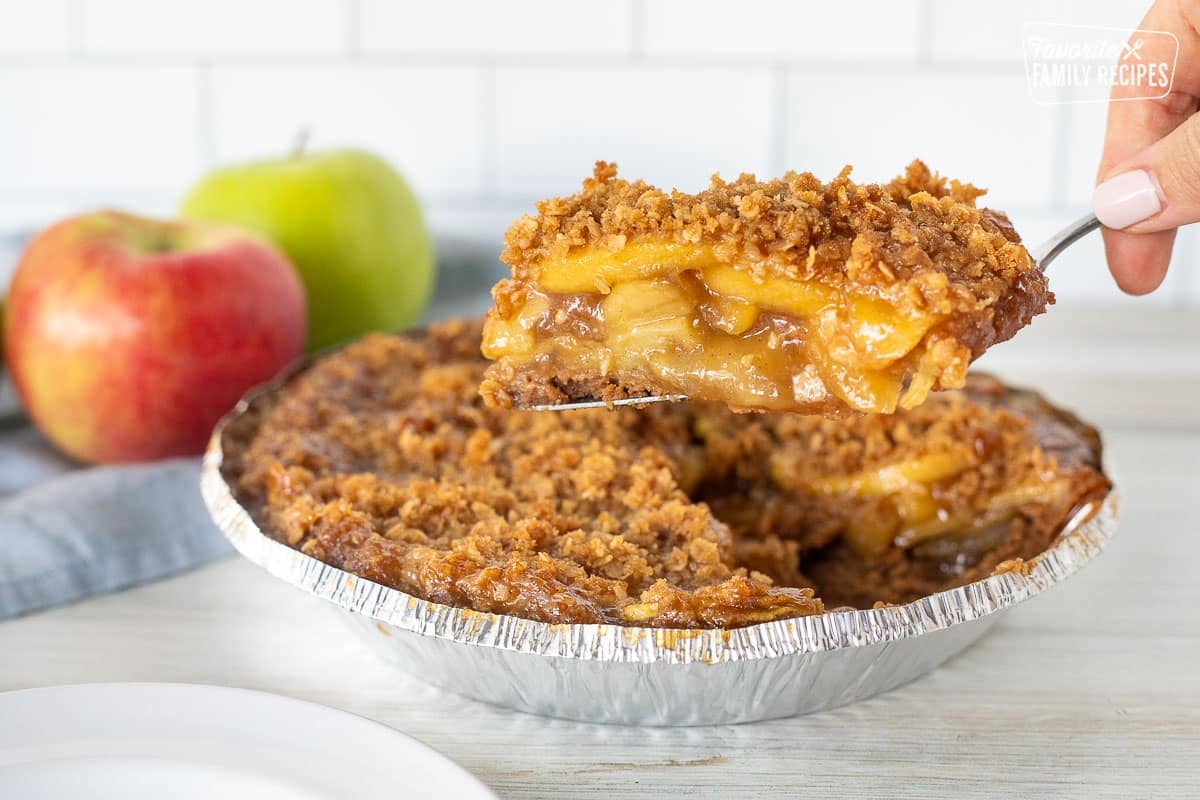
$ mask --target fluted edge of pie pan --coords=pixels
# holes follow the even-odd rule
[[[302,364],[249,394],[215,427],[203,460],[201,492],[216,526],[241,554],[273,575],[355,614],[356,627],[374,649],[431,684],[487,702],[534,713],[595,722],[660,725],[724,724],[787,716],[835,707],[891,689],[926,673],[977,640],[1001,612],[1061,582],[1099,554],[1115,533],[1119,499],[1115,487],[1098,503],[1080,510],[1026,572],[1005,572],[902,605],[863,610],[848,610],[760,623],[737,629],[667,629],[598,624],[555,624],[443,605],[394,590],[331,566],[276,541],[260,530],[222,475],[223,435],[230,423],[283,384],[307,364]]]

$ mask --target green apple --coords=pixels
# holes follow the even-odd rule
[[[369,153],[354,149],[298,155],[283,159],[222,168],[207,176],[188,193],[181,208],[184,217],[238,224],[267,236],[288,255],[302,277],[309,299],[308,351],[320,349],[373,330],[403,329],[418,321],[430,298],[435,283],[435,263],[432,242],[416,198],[402,177],[386,161]]]

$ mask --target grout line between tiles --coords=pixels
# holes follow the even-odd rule
[[[344,0],[345,26],[345,39],[343,44],[348,60],[357,61],[361,54],[362,9],[361,0]]]
[[[66,29],[68,57],[73,59],[82,55],[84,51],[84,15],[83,0],[68,0],[66,11]]]
[[[772,176],[780,176],[786,171],[788,126],[788,116],[790,100],[789,94],[788,71],[784,65],[778,64],[771,69],[770,102],[770,142],[769,163]]]
[[[1050,207],[1056,211],[1063,211],[1067,206],[1071,133],[1073,133],[1074,118],[1070,101],[1074,93],[1070,87],[1060,87],[1057,96],[1061,102],[1054,107],[1053,137],[1051,159],[1050,192]]]
[[[196,122],[197,129],[198,155],[201,165],[206,169],[216,161],[216,140],[213,78],[211,63],[206,59],[198,59],[195,64]]]
[[[498,155],[496,146],[497,122],[497,78],[495,65],[489,65],[482,69],[479,77],[480,83],[480,138],[482,151],[480,155],[481,195],[484,199],[496,195],[498,179]]]
[[[645,0],[630,0],[630,25],[629,29],[630,61],[635,63],[641,61],[645,55],[645,33],[646,13]]]
[[[421,196],[424,204],[443,209],[462,209],[468,211],[510,211],[515,208],[530,207],[544,195],[540,192],[526,192],[504,191],[498,187],[498,176],[492,188],[478,192],[444,191],[424,191]],[[95,202],[114,193],[103,189],[79,190],[67,190],[60,188],[28,186],[0,186],[0,204],[25,200],[33,202],[46,201]],[[1051,218],[1056,216],[1049,208],[1011,206],[1005,209],[1014,217]],[[135,190],[119,193],[123,197],[156,199],[174,190],[164,188]],[[492,161],[493,172],[498,154],[492,153],[486,157]]]
[[[343,52],[258,54],[239,52],[226,53],[200,49],[171,52],[111,52],[81,51],[70,55],[0,53],[0,69],[44,68],[49,69],[76,66],[118,67],[165,67],[190,65],[198,56],[220,61],[220,66],[245,69],[332,67],[347,64],[405,68],[439,68],[470,67],[579,69],[628,67],[635,62],[628,53],[590,53],[498,54],[482,55],[475,53],[363,52],[360,47],[352,60]],[[1022,63],[1005,61],[941,61],[934,65],[920,64],[913,59],[845,60],[806,57],[695,55],[643,55],[635,63],[654,69],[762,69],[782,63],[792,69],[853,74],[881,72],[909,74],[930,72],[990,76],[1023,74]]]
[[[935,22],[933,0],[920,0],[917,15],[917,63],[925,67],[933,64],[933,43],[935,32]]]

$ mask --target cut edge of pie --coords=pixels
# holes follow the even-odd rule
[[[619,179],[614,166],[600,161],[578,195],[539,202],[537,216],[524,216],[509,228],[502,258],[513,274],[496,285],[481,344],[484,356],[494,361],[480,388],[487,403],[505,408],[550,405],[586,398],[610,399],[672,393],[721,402],[736,410],[887,413],[921,404],[931,390],[962,387],[969,363],[991,345],[1009,338],[1054,300],[1042,275],[1003,214],[974,206],[982,190],[937,176],[918,160],[889,184],[855,184],[848,167],[826,185],[809,173],[788,173],[781,179],[758,183],[750,174],[728,183],[714,176],[708,190],[692,195]]]

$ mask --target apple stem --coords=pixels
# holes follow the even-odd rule
[[[295,159],[300,158],[304,153],[312,134],[312,129],[307,126],[299,128],[295,136],[290,153],[290,158]]]

